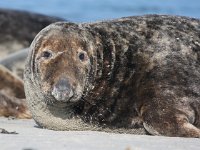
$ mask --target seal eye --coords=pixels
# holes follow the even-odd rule
[[[79,59],[82,61],[84,61],[85,57],[85,54],[84,53],[80,53],[79,55]]]
[[[41,56],[42,57],[46,59],[50,58],[52,55],[49,51],[44,51]]]

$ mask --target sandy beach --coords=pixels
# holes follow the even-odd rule
[[[14,132],[14,134],[6,134],[0,133],[0,140],[1,150],[44,150],[48,149],[49,150],[68,150],[66,149],[73,150],[199,150],[200,146],[200,140],[193,138],[168,137],[156,136],[141,135],[121,134],[116,134],[100,132],[86,131],[55,131],[44,129],[38,128],[34,121],[32,119],[28,120],[23,119],[21,120],[14,120],[6,118],[0,117],[0,128],[2,128],[9,132]]]

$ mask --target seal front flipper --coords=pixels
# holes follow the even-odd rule
[[[175,136],[186,137],[190,137],[199,138],[200,136],[200,129],[199,129],[190,123],[189,122],[187,117],[183,115],[176,116],[175,117],[173,113],[159,114],[156,115],[158,116],[152,115],[151,116],[152,112],[150,111],[146,111],[143,115],[144,121],[143,125],[148,132],[153,135],[160,135]]]
[[[200,129],[196,127],[197,125],[195,115],[196,112],[193,109],[193,108],[188,105],[182,104],[181,108],[178,103],[170,103],[167,98],[165,100],[161,99],[165,96],[161,97],[158,97],[158,96],[151,99],[146,99],[148,102],[143,105],[140,110],[143,120],[143,125],[144,127],[150,134],[155,135],[175,136],[186,137],[192,137],[199,138],[200,136]],[[173,99],[175,97],[171,95],[170,97]],[[178,99],[181,101],[181,98]],[[164,90],[163,93],[165,93]]]

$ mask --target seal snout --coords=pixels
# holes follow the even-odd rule
[[[56,99],[59,101],[68,101],[74,94],[73,89],[72,91],[72,87],[69,82],[68,79],[64,78],[61,78],[61,79],[57,81],[57,82],[53,87],[52,94],[55,98]]]

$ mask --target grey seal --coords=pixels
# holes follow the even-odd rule
[[[176,16],[158,15],[141,16],[129,17],[92,23],[84,23],[80,24],[61,22],[55,23],[42,30],[35,38],[30,47],[30,52],[26,64],[24,76],[26,98],[31,112],[38,125],[48,129],[59,130],[93,130],[113,132],[144,134],[143,129],[148,133],[154,135],[194,137],[200,137],[200,38],[200,21],[197,19]]]

